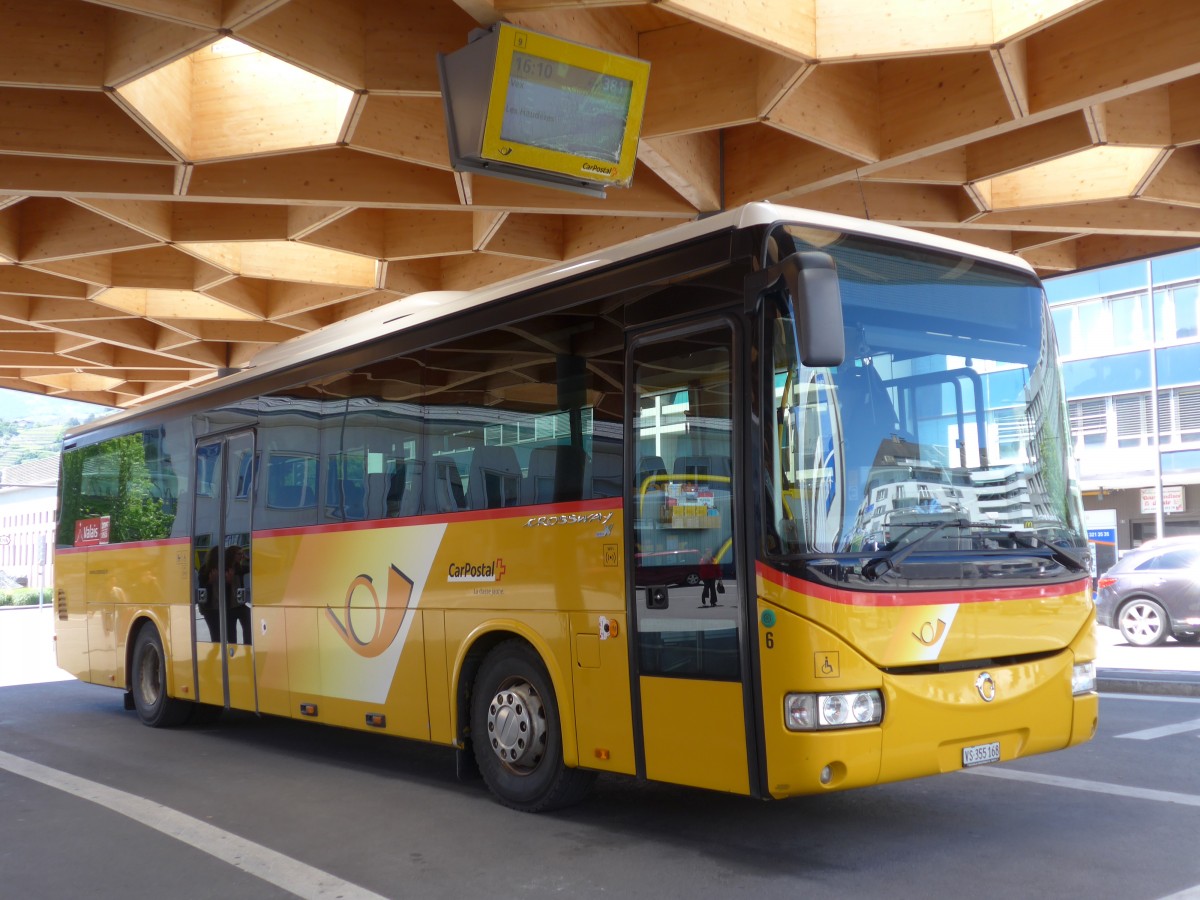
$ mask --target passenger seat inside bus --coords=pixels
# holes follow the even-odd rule
[[[513,448],[507,445],[483,445],[475,448],[471,457],[471,469],[467,487],[471,509],[490,509],[517,506],[520,502],[522,473]]]

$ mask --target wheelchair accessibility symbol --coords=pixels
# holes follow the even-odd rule
[[[835,651],[817,651],[814,655],[814,676],[820,678],[829,678],[838,677],[840,673],[839,653]]]

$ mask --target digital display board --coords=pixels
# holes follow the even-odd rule
[[[501,23],[486,32],[478,32],[466,48],[439,59],[454,168],[570,188],[584,187],[590,194],[605,186],[627,186],[632,179],[649,75],[649,63]]]

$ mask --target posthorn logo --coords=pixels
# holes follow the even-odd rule
[[[498,558],[492,561],[479,563],[473,562],[449,563],[447,578],[447,582],[500,582],[506,570],[502,559]]]

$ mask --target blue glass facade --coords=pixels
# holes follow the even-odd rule
[[[1118,549],[1125,550],[1159,534],[1200,533],[1200,248],[1046,280],[1046,289],[1056,329],[1070,414],[1072,437],[1087,509],[1118,513]],[[1158,484],[1170,486],[1176,498],[1182,486],[1182,503],[1164,501],[1161,515],[1156,511]]]

